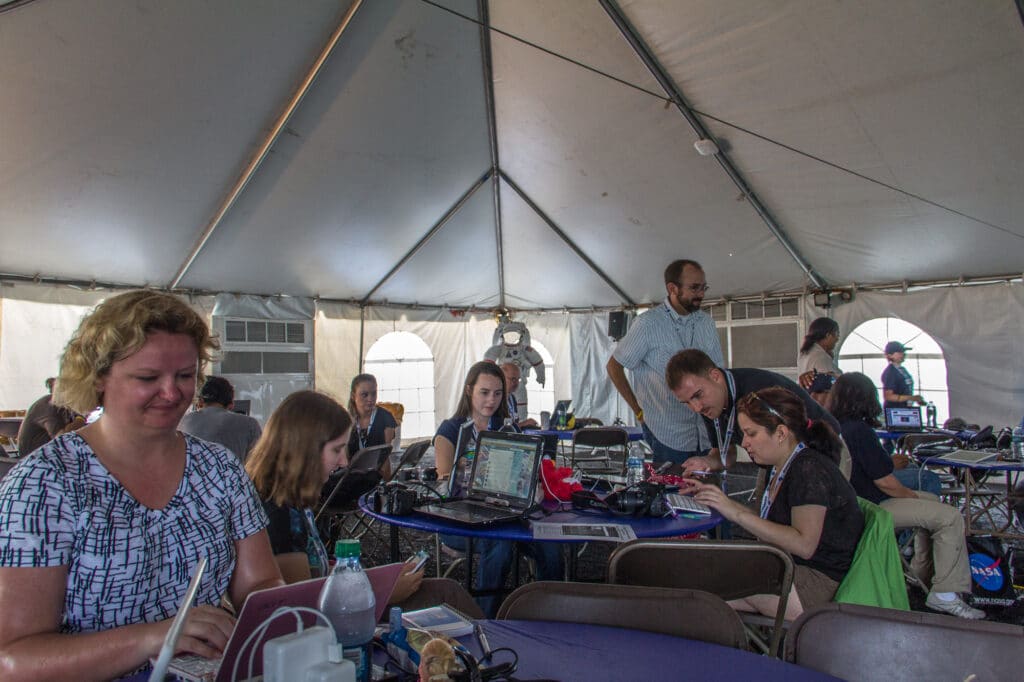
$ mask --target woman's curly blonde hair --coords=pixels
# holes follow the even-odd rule
[[[125,358],[139,351],[146,342],[148,334],[157,331],[190,336],[195,342],[199,361],[197,387],[202,385],[205,366],[219,346],[219,342],[211,334],[205,320],[181,299],[173,295],[156,291],[140,290],[123,293],[106,300],[85,317],[65,348],[60,365],[60,372],[54,393],[54,402],[84,414],[102,404],[102,397],[97,388],[98,380],[109,372],[114,362]]]

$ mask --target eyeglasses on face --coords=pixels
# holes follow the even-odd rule
[[[710,287],[708,284],[695,284],[685,285],[681,283],[674,283],[678,288],[687,290],[693,293],[703,293],[708,291]]]

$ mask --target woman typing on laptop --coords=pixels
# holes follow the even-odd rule
[[[459,476],[462,469],[457,459],[469,463],[475,455],[476,442],[480,433],[489,430],[496,431],[501,427],[507,414],[505,377],[498,365],[488,360],[474,363],[467,374],[462,394],[454,416],[442,422],[434,438],[436,465],[440,477]],[[512,541],[477,539],[473,549],[481,554],[474,585],[480,591],[497,591],[502,589],[511,570],[514,551]],[[563,576],[561,553],[557,545],[541,543],[520,543],[520,550],[534,558],[537,563],[538,580],[560,580]],[[478,603],[489,617],[495,616],[500,598],[492,595],[478,598]],[[442,536],[445,544],[461,552],[468,548],[465,537]],[[460,486],[455,484],[450,490],[457,490]],[[462,453],[456,452],[457,446],[461,446]]]
[[[51,441],[9,472],[0,488],[0,677],[6,681],[25,679],[109,679],[136,670],[157,654],[200,557],[210,560],[198,589],[198,606],[190,611],[178,648],[204,656],[219,655],[233,629],[233,618],[216,606],[224,594],[240,605],[250,592],[282,584],[264,528],[267,522],[253,487],[237,459],[224,448],[178,432],[176,426],[194,398],[197,380],[216,345],[203,319],[177,297],[152,291],[135,291],[110,298],[85,318],[64,352],[56,401],[85,414],[101,404],[104,415],[95,423]]]

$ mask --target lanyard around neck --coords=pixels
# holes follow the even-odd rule
[[[690,332],[688,340],[684,338],[681,327],[685,324],[681,320],[682,316],[675,312],[667,298],[663,304],[675,331],[679,339],[681,348],[684,349],[689,349],[694,347],[694,341],[696,325],[691,322],[690,327]],[[688,321],[691,318],[687,317]]]
[[[728,391],[729,395],[726,397],[731,397],[732,401],[724,439],[722,433],[720,423],[720,417],[713,420],[719,445],[719,455],[722,466],[723,477],[724,476],[726,467],[726,458],[728,449],[733,435],[735,423],[737,397],[734,377],[729,370],[721,369],[727,380]]]
[[[766,519],[771,507],[791,464],[797,455],[806,447],[804,443],[799,442],[784,464],[781,470],[777,472],[774,466],[772,470],[772,475],[769,479],[769,484],[765,490],[762,499],[760,511],[760,518]]]
[[[365,448],[369,437],[369,435],[372,430],[378,408],[375,407],[371,414],[369,422],[365,430],[357,428],[357,433],[360,449]]]

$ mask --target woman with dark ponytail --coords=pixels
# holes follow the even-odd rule
[[[802,345],[799,350],[798,363],[799,384],[806,389],[810,386],[816,375],[824,374],[834,378],[839,376],[841,372],[836,365],[834,357],[835,350],[840,338],[840,331],[838,323],[834,320],[826,317],[821,317],[812,321],[808,327]]]
[[[793,587],[787,602],[786,619],[793,619],[809,608],[830,601],[849,568],[864,526],[864,520],[853,489],[837,468],[842,445],[832,427],[821,421],[808,421],[803,401],[787,389],[772,387],[748,394],[737,403],[737,420],[743,436],[742,445],[756,463],[772,467],[759,514],[730,498],[716,486],[694,482],[695,499],[713,508],[763,541],[779,546],[793,555],[796,566]],[[756,595],[729,603],[737,610],[774,615],[778,605],[778,596]]]

